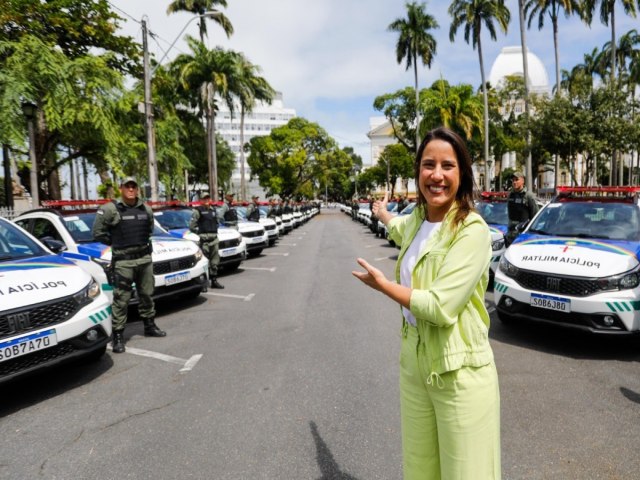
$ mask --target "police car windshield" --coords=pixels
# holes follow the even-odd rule
[[[96,212],[90,212],[88,213],[81,213],[73,215],[69,215],[64,217],[65,226],[75,242],[79,244],[95,242],[93,237],[92,230],[96,215]],[[156,225],[154,225],[153,235],[166,235],[166,232]]]
[[[509,221],[508,219],[507,202],[487,202],[481,201],[476,204],[476,208],[479,214],[480,214],[487,224],[508,225]]]
[[[637,206],[633,204],[610,202],[593,202],[569,201],[552,203],[545,207],[530,225],[529,232],[542,231],[549,235],[584,238],[595,238],[628,241],[640,241],[640,212]]]
[[[416,202],[412,202],[399,213],[402,215],[406,215],[411,214],[414,209],[416,205]]]
[[[18,227],[10,222],[0,219],[0,262],[33,257],[41,256],[50,254],[42,246],[33,240]]]
[[[162,227],[168,230],[189,228],[190,219],[192,214],[191,210],[187,209],[183,209],[179,210],[167,210],[155,212],[154,213],[155,218]]]
[[[246,207],[242,206],[236,206],[234,207],[237,213],[239,219],[242,220],[246,221]]]

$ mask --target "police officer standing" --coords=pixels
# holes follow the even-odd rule
[[[226,226],[237,229],[238,219],[237,212],[233,205],[234,197],[234,193],[230,192],[225,194],[225,201],[221,207],[217,211],[218,218],[219,222],[223,222]]]
[[[520,172],[516,171],[512,177],[512,187],[507,200],[508,215],[509,221],[506,239],[507,245],[511,244],[518,234],[515,227],[522,222],[531,220],[538,210],[538,206],[532,193],[528,192],[525,187],[525,176]]]
[[[104,204],[98,211],[93,227],[93,235],[96,240],[111,246],[112,250],[112,265],[114,288],[112,308],[113,326],[112,351],[117,354],[125,351],[124,331],[127,320],[128,307],[132,294],[132,286],[135,282],[139,303],[139,314],[144,323],[144,336],[165,337],[167,333],[159,329],[155,323],[155,309],[152,297],[154,286],[153,266],[151,256],[152,251],[151,236],[154,227],[153,214],[150,208],[143,203],[138,196],[138,184],[134,177],[127,177],[120,183],[121,199]]]
[[[249,204],[247,208],[247,220],[254,222],[259,222],[260,218],[260,211],[258,206],[258,202],[259,196],[254,194],[252,197],[252,203]]]
[[[189,226],[191,231],[199,235],[201,249],[209,261],[209,272],[210,284],[212,288],[223,289],[223,285],[219,283],[217,279],[220,260],[218,249],[219,244],[218,233],[218,220],[215,206],[211,202],[211,196],[207,194],[202,197],[201,205],[196,207],[193,211]]]

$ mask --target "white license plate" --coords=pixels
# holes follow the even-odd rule
[[[219,253],[220,256],[223,257],[229,256],[235,254],[235,248],[231,248],[229,249],[221,250]]]
[[[252,239],[251,237],[249,243],[259,243],[263,241],[262,237],[253,237]]]
[[[530,304],[535,307],[543,308],[551,310],[569,313],[571,312],[571,301],[568,299],[553,296],[537,294],[531,294],[530,300]]]
[[[46,331],[41,332],[21,337],[0,343],[0,362],[10,360],[14,358],[57,345],[57,338],[55,329],[51,329]]]
[[[165,276],[165,285],[171,285],[184,282],[190,280],[191,278],[190,272],[181,272],[179,273],[173,274]]]

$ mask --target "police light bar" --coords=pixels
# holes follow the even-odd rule
[[[42,201],[41,203],[43,207],[51,208],[56,209],[82,209],[97,208],[102,205],[111,201],[108,199],[96,199],[94,200],[54,200]]]
[[[576,187],[560,186],[556,188],[558,196],[565,197],[571,196],[572,197],[631,197],[640,193],[640,187],[622,186],[600,187]]]
[[[506,200],[509,194],[509,192],[505,191],[484,191],[480,193],[483,200],[491,201],[492,200]]]

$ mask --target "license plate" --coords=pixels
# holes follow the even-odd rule
[[[232,248],[228,249],[222,250],[218,253],[221,257],[225,257],[231,255],[233,255],[235,252],[235,248]]]
[[[177,273],[165,276],[165,285],[171,285],[184,282],[190,280],[191,278],[190,272],[179,272],[181,273]]]
[[[551,310],[569,313],[571,312],[571,303],[569,299],[546,295],[536,294],[531,294],[530,300],[530,304],[535,307],[543,308]]]
[[[0,362],[6,361],[21,356],[57,345],[57,336],[54,328],[49,330],[25,336],[0,343]]]

